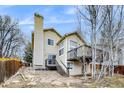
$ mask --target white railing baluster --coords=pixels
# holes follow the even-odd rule
[[[76,58],[84,56],[91,57],[91,48],[90,47],[86,45],[81,45],[83,46],[80,46],[76,48],[69,51],[68,52],[67,56],[68,54],[67,58],[68,56],[68,60],[71,59],[78,59]]]

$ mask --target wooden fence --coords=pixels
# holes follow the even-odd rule
[[[114,71],[115,73],[124,75],[124,66],[123,65],[119,65],[115,67]]]
[[[4,82],[4,80],[9,78],[10,77],[15,74],[22,65],[21,61],[20,61],[16,59],[0,59],[0,82]]]
[[[118,65],[114,67],[114,73],[124,75],[124,65]],[[100,70],[102,66],[103,65],[97,64],[96,65],[96,70]],[[92,71],[92,64],[90,64],[90,68]],[[107,70],[108,72],[108,69]]]

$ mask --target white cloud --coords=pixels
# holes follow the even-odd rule
[[[53,24],[51,23],[57,24],[61,24],[72,23],[76,22],[72,19],[62,19],[61,17],[61,19],[54,16],[52,16],[44,22],[47,24]]]
[[[0,11],[4,11],[4,10],[12,7],[16,5],[0,5]]]
[[[67,16],[66,18],[65,15],[65,14],[72,15],[76,14],[75,13],[75,9],[76,8],[72,7],[67,8],[63,11],[64,15],[54,14],[56,15],[52,14],[52,13],[54,9],[55,8],[51,6],[50,8],[46,8],[41,11],[43,12],[40,12],[40,9],[37,9],[32,12],[32,16],[30,16],[26,18],[25,19],[20,21],[20,23],[19,21],[20,25],[33,25],[34,23],[33,17],[33,13],[35,13],[37,11],[42,14],[44,15],[44,22],[46,25],[49,24],[64,24],[71,23],[75,23],[75,20],[74,19]]]
[[[67,14],[70,15],[74,15],[76,11],[77,10],[73,7],[71,7],[69,8],[64,11],[66,15]]]
[[[0,5],[0,15],[7,15],[8,13],[7,14],[7,9],[8,9],[14,6],[15,5]]]
[[[44,23],[47,24],[60,24],[73,23],[75,22],[74,19],[64,19],[60,18],[62,19],[55,17],[57,16],[50,16],[49,18],[45,18]],[[19,22],[20,25],[33,25],[34,23],[33,17],[31,17],[33,16],[29,17]]]
[[[29,13],[31,14],[26,18],[20,21],[19,24],[22,25],[33,25],[34,24],[34,20],[33,16],[34,18],[34,13],[40,13],[40,9],[36,9],[31,12],[33,13]],[[50,10],[46,8],[45,10],[44,8],[43,12],[42,10],[43,14],[50,13]],[[41,13],[41,15],[42,15],[42,14]]]
[[[19,22],[20,25],[30,25],[34,24],[33,20],[33,16],[29,16],[31,17],[28,17],[25,19]]]
[[[34,25],[33,16],[30,16],[20,21],[19,24],[21,26],[22,30],[25,35],[25,38],[26,36],[28,40],[31,40],[31,33],[34,29],[34,27],[33,23]]]

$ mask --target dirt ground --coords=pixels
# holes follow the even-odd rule
[[[112,78],[108,77],[99,81],[95,82],[94,81],[89,79],[90,80],[84,81],[85,80],[81,77],[83,76],[71,77],[66,77],[62,76],[55,71],[50,71],[34,70],[34,69],[30,67],[25,67],[27,68],[23,68],[19,70],[16,74],[6,81],[0,85],[1,88],[104,88],[111,87],[115,88],[122,87],[123,89],[124,85],[124,76],[120,75],[116,75],[113,77]],[[20,74],[21,73],[23,74]]]

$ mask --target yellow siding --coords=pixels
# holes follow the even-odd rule
[[[50,54],[54,54],[57,55],[58,53],[58,49],[56,45],[56,44],[61,38],[61,37],[57,35],[54,31],[44,31],[44,58],[47,59],[48,57],[49,52]],[[54,46],[48,45],[48,39],[50,39],[54,40]]]

